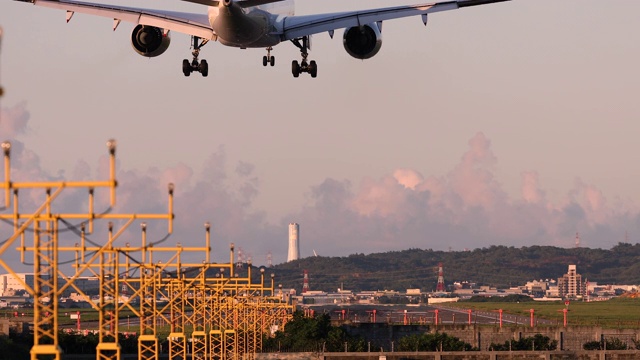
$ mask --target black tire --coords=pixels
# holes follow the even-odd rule
[[[199,70],[203,77],[207,77],[208,75],[208,64],[206,60],[202,60],[199,65]]]
[[[309,66],[309,71],[311,75],[312,78],[316,78],[317,76],[317,63],[313,60],[311,60]]]
[[[298,62],[299,61],[294,60],[293,62],[292,60],[292,73],[295,78],[298,78],[300,74],[300,66]]]
[[[268,63],[268,58],[267,56],[263,56],[263,66],[265,66],[266,67]]]
[[[186,59],[184,59],[182,65],[182,69],[184,76],[190,76],[192,70],[190,62]]]
[[[276,57],[272,56],[270,58],[270,64],[272,67],[275,66],[275,58]]]

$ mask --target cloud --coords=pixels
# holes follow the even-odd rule
[[[265,209],[255,209],[254,202],[261,190],[255,166],[247,161],[230,162],[225,146],[220,145],[197,170],[181,163],[170,166],[141,169],[124,169],[117,163],[117,203],[111,214],[151,213],[164,215],[168,207],[167,184],[175,184],[174,211],[174,233],[164,245],[204,246],[204,222],[212,225],[213,260],[228,262],[228,245],[233,242],[258,264],[266,263],[267,253],[271,252],[275,263],[286,261],[287,225],[292,220],[301,225],[301,255],[310,256],[315,249],[319,255],[337,256],[414,248],[453,249],[458,250],[496,245],[528,246],[533,245],[572,246],[576,232],[580,232],[583,245],[591,247],[609,247],[624,239],[624,232],[640,232],[640,214],[634,205],[606,199],[598,188],[577,178],[572,189],[558,202],[550,202],[535,170],[521,171],[521,194],[510,196],[495,176],[499,164],[488,137],[478,132],[470,140],[458,163],[443,174],[426,174],[416,169],[400,168],[378,178],[366,177],[357,181],[328,178],[309,188],[308,202],[293,210],[278,224],[268,224]],[[17,181],[61,180],[64,173],[50,174],[42,169],[39,157],[20,140],[28,131],[29,113],[22,104],[2,112],[0,127],[3,138],[12,141],[12,177]],[[107,155],[98,158],[95,166],[79,160],[69,173],[73,180],[103,180],[109,177],[109,160]],[[56,211],[85,212],[88,206],[87,192],[68,190],[56,205]],[[163,239],[167,233],[166,221],[138,219],[148,223],[149,243]],[[43,191],[24,194],[21,198],[21,207],[32,208],[43,202]],[[96,214],[108,210],[109,193],[96,188]],[[140,230],[136,224],[118,241],[136,244],[140,238]],[[204,258],[203,251],[184,253],[183,261],[201,262]],[[91,236],[97,242],[106,240],[106,230],[103,223]],[[61,241],[66,244],[78,242],[77,237],[67,231]],[[6,226],[0,229],[1,238],[9,236]],[[125,220],[114,220],[117,227],[124,226]]]
[[[22,103],[10,108],[0,108],[0,134],[3,140],[13,139],[18,135],[26,133],[28,129],[29,114],[26,109],[26,103]]]
[[[539,177],[537,172],[531,171],[526,171],[521,174],[522,182],[522,196],[525,202],[530,203],[537,204],[544,200],[545,195],[543,191],[539,188]]]
[[[619,235],[626,230],[638,231],[638,210],[632,207],[609,207],[606,199],[600,190],[579,180],[562,201],[551,204],[541,186],[537,172],[528,170],[521,172],[522,183],[521,197],[510,197],[495,177],[498,161],[491,147],[491,141],[481,132],[469,139],[469,147],[459,161],[448,174],[424,176],[417,170],[404,168],[376,179],[365,178],[355,188],[348,182],[329,179],[312,188],[312,203],[295,215],[301,226],[301,248],[312,248],[325,255],[343,255],[405,249],[413,247],[443,249],[452,248],[458,250],[496,245],[528,246],[533,245],[572,246],[576,232],[580,232],[585,246],[596,247],[609,247],[624,239]]]
[[[257,264],[265,264],[268,251],[286,254],[286,224],[272,225],[267,223],[264,211],[254,210],[253,201],[259,194],[259,178],[254,174],[255,166],[245,160],[230,165],[225,148],[222,144],[202,165],[199,172],[182,163],[167,167],[150,167],[146,169],[123,169],[118,161],[116,165],[116,176],[118,183],[115,208],[109,208],[109,192],[102,188],[95,188],[95,214],[166,214],[168,210],[168,184],[173,183],[175,187],[174,206],[175,217],[173,235],[162,245],[172,247],[179,242],[184,246],[205,247],[205,222],[210,222],[212,230],[212,257],[213,261],[228,262],[229,242],[244,247]],[[29,113],[25,105],[21,104],[9,109],[2,109],[0,128],[2,139],[12,141],[12,179],[16,181],[59,181],[63,180],[92,181],[109,179],[109,159],[107,155],[101,156],[94,165],[81,160],[74,165],[67,179],[63,172],[53,175],[42,169],[39,155],[28,149],[20,138],[28,133]],[[148,239],[150,243],[165,238],[168,230],[165,220],[139,219],[116,240],[123,247],[125,243],[136,244],[140,242],[140,222],[146,222],[148,226]],[[88,209],[88,190],[65,189],[62,196],[54,204],[54,211],[58,213],[86,213]],[[21,191],[20,203],[21,213],[33,212],[45,199],[44,190]],[[93,233],[88,237],[96,243],[104,243],[107,238],[106,221],[97,222]],[[182,262],[200,262],[206,257],[202,251],[183,253]],[[64,245],[73,244],[79,241],[78,237],[68,230],[60,236],[60,243]],[[11,226],[2,226],[0,230],[0,241],[11,236]],[[125,220],[113,219],[116,231],[126,224]],[[17,256],[9,257],[9,261],[20,267],[15,261]],[[76,219],[68,223],[77,224],[82,220]],[[3,260],[10,254],[4,253]],[[156,261],[163,257],[156,256]]]

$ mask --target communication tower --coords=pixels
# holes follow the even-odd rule
[[[299,224],[295,223],[289,223],[289,241],[288,256],[287,260],[288,262],[300,259],[299,244]]]
[[[443,265],[444,264],[440,263],[438,265],[438,277],[436,291],[440,292],[444,292],[445,290],[444,278],[443,269]]]
[[[267,265],[269,268],[273,267],[272,254],[272,253],[270,250],[267,255]]]
[[[242,269],[243,267],[243,260],[244,262],[243,256],[243,252],[241,247],[238,248],[237,257],[236,268],[238,269]]]
[[[580,237],[578,232],[576,232],[575,244],[575,248],[579,248],[580,246]]]
[[[308,270],[304,270],[303,284],[302,293],[306,293],[310,290],[309,285]]]

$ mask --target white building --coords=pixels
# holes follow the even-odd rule
[[[9,296],[14,296],[16,292],[22,291],[26,290],[24,284],[26,284],[29,288],[34,289],[35,287],[35,278],[33,273],[17,273],[17,278],[10,274],[4,274],[0,275],[0,296],[4,297]],[[100,285],[100,280],[96,277],[81,277],[76,279],[74,283],[81,291],[85,292],[99,289]],[[65,279],[58,277],[58,288],[62,287],[66,283]],[[48,279],[49,275],[43,275],[44,279]],[[70,292],[75,289],[69,288],[66,292]],[[48,291],[48,289],[43,289],[44,291]]]
[[[295,223],[289,223],[289,241],[288,256],[287,260],[288,262],[300,259],[299,242],[299,224]]]
[[[34,287],[34,275],[31,273],[17,273],[17,278],[10,274],[4,274],[0,275],[0,296],[13,296],[16,291],[26,290],[24,284],[32,288]]]
[[[581,296],[586,295],[586,287],[582,280],[582,276],[577,273],[576,265],[569,265],[567,274],[563,275],[563,277],[558,279],[558,286],[559,296],[563,298],[572,298]]]

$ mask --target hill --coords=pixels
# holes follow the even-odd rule
[[[640,244],[620,243],[611,249],[565,248],[546,246],[517,247],[495,246],[467,251],[449,252],[418,249],[410,249],[402,251],[371,254],[355,254],[344,257],[311,257],[277,265],[266,272],[276,274],[276,284],[282,284],[284,288],[294,288],[300,291],[302,287],[303,270],[308,270],[311,290],[335,291],[339,288],[354,290],[404,290],[408,288],[419,288],[426,292],[435,289],[437,278],[437,267],[439,262],[443,262],[445,283],[450,284],[454,281],[467,281],[485,285],[492,285],[500,288],[519,285],[534,279],[556,279],[566,273],[569,264],[577,264],[578,273],[589,280],[604,284],[640,284]]]

